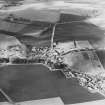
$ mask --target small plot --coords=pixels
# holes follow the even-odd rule
[[[85,40],[81,41],[76,41],[77,45],[77,48],[81,49],[85,48],[92,49],[93,48],[89,42],[88,40]]]

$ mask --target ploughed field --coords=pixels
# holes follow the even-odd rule
[[[47,98],[59,96],[61,97],[65,104],[75,103],[79,102],[83,102],[87,101],[103,99],[104,97],[96,93],[94,94],[90,93],[85,89],[79,85],[78,81],[74,79],[66,79],[63,74],[59,71],[52,72],[48,70],[49,69],[41,65],[10,65],[8,66],[2,67],[0,71],[0,88],[1,88],[15,101],[20,101],[33,100]],[[4,97],[0,94],[0,101],[5,101]]]

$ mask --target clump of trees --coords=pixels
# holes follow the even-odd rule
[[[1,0],[3,1],[7,4],[17,4],[25,0]]]

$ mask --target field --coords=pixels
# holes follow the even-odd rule
[[[94,94],[90,93],[85,89],[83,88],[79,85],[77,80],[73,79],[68,79],[70,80],[65,79],[65,78],[62,73],[58,71],[56,72],[52,72],[47,69],[47,68],[40,65],[22,65],[24,66],[19,65],[15,66],[7,66],[3,68],[1,68],[0,73],[0,86],[13,100],[17,102],[24,101],[41,99],[55,97],[60,96],[62,100],[63,100],[65,104],[69,104],[74,103],[83,102],[102,99],[105,98],[98,94]],[[3,101],[1,97],[0,100],[1,101]]]
[[[0,70],[0,88],[2,88],[13,100],[17,102],[29,100],[34,100],[48,98],[60,96],[62,100],[63,100],[65,104],[69,104],[88,101],[104,99],[104,97],[97,93],[94,94],[90,93],[85,89],[79,85],[77,80],[73,79],[71,79],[67,80],[62,73],[58,71],[54,72],[50,72],[47,68],[40,65],[19,65],[15,66],[9,66],[1,67]],[[93,46],[97,44],[102,40],[104,33],[105,32],[101,30],[97,27],[91,24],[83,23],[85,22],[82,22],[78,23],[74,23],[57,26],[56,32],[55,34],[54,41],[67,42],[75,39],[76,40],[88,40]],[[103,65],[104,63],[104,50],[103,52],[101,51],[97,52],[102,63]],[[5,98],[0,93],[0,101],[5,101]],[[66,21],[66,20],[68,17],[63,20]],[[74,16],[72,15],[71,15],[72,17]],[[77,18],[75,17],[74,17],[75,19]]]

